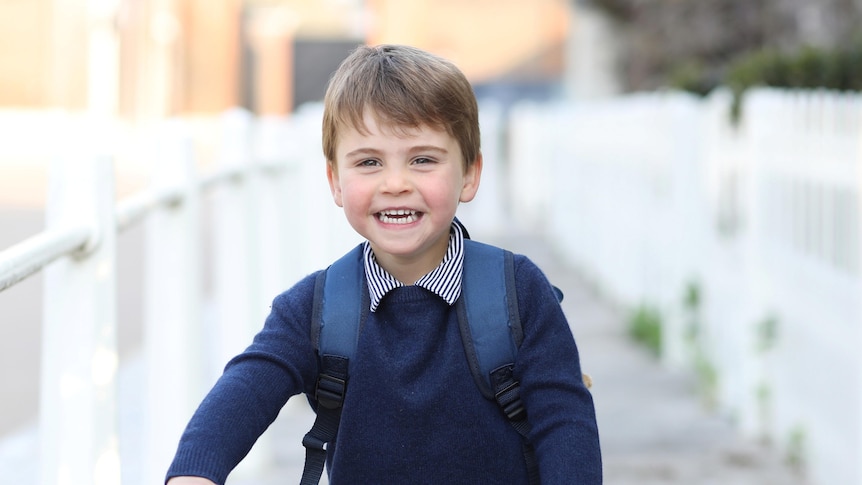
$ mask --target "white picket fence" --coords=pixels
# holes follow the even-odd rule
[[[803,461],[814,484],[862,484],[862,354],[858,350],[862,325],[862,300],[860,222],[862,218],[862,96],[829,92],[800,92],[758,89],[745,96],[740,125],[730,123],[730,95],[719,91],[704,100],[674,92],[633,95],[609,100],[538,106],[524,103],[511,116],[512,197],[519,221],[545,232],[568,261],[585,272],[608,297],[631,309],[647,304],[662,314],[662,358],[668,365],[698,368],[706,394],[750,436],[769,439],[792,458]],[[683,303],[695,288],[698,304]]]

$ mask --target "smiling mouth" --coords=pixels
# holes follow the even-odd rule
[[[378,212],[377,215],[378,220],[386,224],[408,224],[417,221],[421,213],[414,210],[408,210],[400,209],[398,210],[390,210]]]

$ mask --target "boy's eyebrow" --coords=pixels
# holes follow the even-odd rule
[[[345,158],[352,158],[356,156],[365,155],[378,155],[381,151],[371,148],[360,148],[351,151],[345,154]]]
[[[435,152],[441,154],[446,154],[449,152],[445,148],[433,145],[423,145],[419,146],[412,147],[409,151],[410,153],[427,152]]]
[[[449,153],[445,148],[433,145],[420,145],[418,146],[410,147],[408,153],[414,154],[415,153],[422,153],[433,152],[444,155]],[[344,155],[347,158],[352,158],[358,156],[363,156],[370,155],[377,156],[381,155],[383,151],[370,147],[363,147],[351,151]]]

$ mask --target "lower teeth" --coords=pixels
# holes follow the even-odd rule
[[[415,221],[416,219],[414,215],[394,217],[385,215],[381,215],[380,218],[381,222],[389,224],[407,224]]]

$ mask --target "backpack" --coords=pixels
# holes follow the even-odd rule
[[[516,352],[523,338],[515,288],[513,254],[509,251],[470,240],[464,229],[464,262],[461,296],[455,304],[461,337],[473,378],[484,397],[496,401],[504,415],[524,439],[524,453],[531,484],[539,484],[538,467],[532,447],[527,439],[530,429],[525,410],[520,398],[519,384],[513,375]],[[362,244],[360,244],[318,275],[315,283],[311,337],[319,358],[320,372],[314,396],[309,398],[317,415],[313,427],[304,437],[302,442],[307,451],[301,485],[317,485],[327,458],[325,445],[335,439],[339,425],[343,400],[349,380],[348,369],[350,358],[354,355],[359,334],[368,314],[370,304],[365,279]],[[555,287],[558,302],[562,300],[562,293]]]

